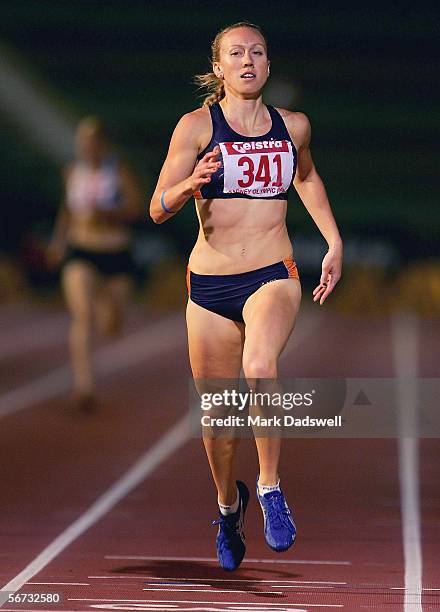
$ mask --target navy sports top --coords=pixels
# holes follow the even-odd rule
[[[211,176],[211,181],[194,194],[196,199],[263,198],[286,200],[295,174],[297,162],[297,151],[280,114],[274,107],[266,105],[272,121],[269,132],[261,136],[246,136],[238,134],[228,124],[219,103],[209,106],[213,129],[211,140],[205,149],[197,157],[198,161],[208,152],[213,150],[216,145],[220,145],[220,154],[217,159],[222,162],[222,166]]]

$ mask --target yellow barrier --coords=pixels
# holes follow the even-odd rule
[[[378,315],[401,311],[411,311],[428,318],[440,316],[440,262],[432,261],[425,261],[411,264],[406,268],[393,275],[387,274],[383,269],[375,267],[353,267],[345,268],[343,277],[333,296],[329,300],[329,304],[342,314],[365,315]]]
[[[29,300],[31,298],[30,291],[23,272],[19,264],[7,257],[0,257],[0,303],[16,303]]]
[[[174,258],[165,260],[154,267],[151,272],[151,276],[142,294],[141,299],[146,302],[149,306],[155,310],[166,311],[181,309],[185,306],[187,301],[186,278],[186,262],[178,258]]]

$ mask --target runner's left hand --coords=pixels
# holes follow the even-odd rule
[[[330,294],[341,277],[342,263],[342,247],[331,247],[325,256],[322,263],[322,271],[320,283],[313,291],[313,301],[315,302],[319,300],[321,306]]]

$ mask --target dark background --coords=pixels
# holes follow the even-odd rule
[[[260,25],[268,37],[272,69],[265,100],[307,113],[312,123],[312,152],[317,169],[323,179],[346,245],[347,263],[361,264],[370,258],[375,265],[399,268],[410,260],[424,260],[437,256],[440,221],[438,190],[439,95],[435,87],[439,77],[438,47],[439,11],[424,4],[389,3],[342,6],[334,3],[264,2],[207,2],[87,1],[29,0],[2,3],[0,34],[1,50],[25,71],[31,81],[74,121],[89,113],[101,115],[108,124],[113,137],[139,175],[145,191],[146,210],[173,129],[180,116],[201,103],[192,76],[209,68],[210,43],[219,29],[244,18]],[[0,165],[2,169],[2,218],[0,238],[1,251],[17,258],[33,243],[43,244],[48,238],[61,195],[60,166],[34,145],[17,120],[2,112],[1,118]],[[148,244],[164,243],[163,252],[174,252],[186,257],[195,239],[197,226],[193,205],[189,203],[175,219],[157,228],[148,217],[136,229],[141,263],[149,264]],[[289,229],[305,269],[323,240],[294,192],[287,212]],[[24,257],[27,267],[32,269],[32,258]]]

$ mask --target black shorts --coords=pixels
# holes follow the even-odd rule
[[[63,267],[70,262],[75,261],[82,261],[86,262],[94,267],[96,271],[105,276],[128,275],[134,273],[134,265],[131,254],[131,251],[127,249],[115,251],[105,251],[105,252],[89,250],[74,246],[69,246],[63,260]]]
[[[193,302],[206,309],[237,322],[244,322],[242,313],[246,300],[263,285],[279,279],[295,278],[299,280],[299,277],[295,261],[290,257],[279,262],[251,271],[237,274],[217,275],[202,275],[194,273],[187,268],[187,284],[189,296]]]

